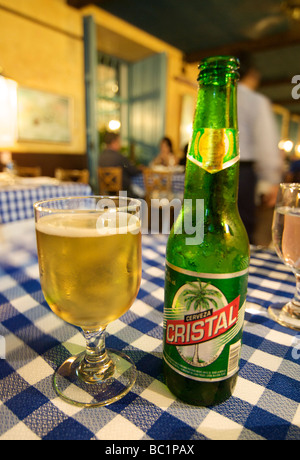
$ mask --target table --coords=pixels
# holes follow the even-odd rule
[[[178,194],[183,195],[184,187],[185,174],[183,173],[174,173],[172,176],[172,189],[175,194]],[[138,186],[140,189],[144,190],[144,183],[143,176],[144,175],[140,174],[139,175],[132,177],[132,182],[133,184]]]
[[[140,291],[134,304],[128,312],[108,327],[107,345],[124,350],[135,360],[138,371],[137,381],[131,392],[119,402],[103,408],[83,409],[68,404],[57,397],[52,387],[52,376],[55,368],[71,353],[77,353],[84,344],[80,331],[56,317],[47,306],[40,288],[33,221],[5,225],[4,239],[0,247],[0,348],[5,358],[0,360],[0,439],[43,439],[114,440],[117,447],[122,440],[166,441],[180,443],[187,440],[194,445],[198,439],[300,439],[300,335],[273,322],[268,316],[266,308],[271,302],[291,299],[294,291],[294,277],[272,251],[257,250],[252,252],[240,376],[233,396],[226,402],[213,408],[192,407],[176,400],[163,383],[162,368],[162,338],[164,270],[166,235],[143,235],[143,276]]]
[[[41,200],[60,197],[75,196],[86,196],[91,194],[91,189],[89,185],[65,182],[67,183],[59,183],[56,185],[50,185],[50,184],[35,186],[18,186],[5,189],[0,189],[0,223],[4,224],[18,220],[32,218],[34,214],[33,203]]]

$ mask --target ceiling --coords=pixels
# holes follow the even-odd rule
[[[250,51],[262,75],[262,84],[259,90],[268,96],[273,102],[283,106],[293,113],[300,115],[300,100],[293,99],[292,90],[295,85],[291,83],[292,77],[300,74],[300,0],[156,0],[146,1],[136,0],[67,0],[68,4],[76,8],[80,8],[89,4],[93,4],[151,34],[184,52],[186,62],[199,62],[201,58],[209,55],[226,54],[235,54],[243,50]]]

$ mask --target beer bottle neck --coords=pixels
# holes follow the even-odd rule
[[[218,129],[226,128],[237,129],[237,91],[235,78],[228,78],[217,82],[211,81],[205,82],[200,82],[196,109],[193,129],[207,128]]]
[[[199,83],[199,87],[197,104],[194,123],[194,128],[212,128],[216,129],[227,128],[237,129],[237,80],[239,76],[238,71],[239,65],[237,60],[232,57],[221,56],[204,59],[199,67],[200,70],[198,79]]]
[[[187,157],[185,191],[184,198],[202,198],[206,200],[206,207],[210,203],[212,207],[225,208],[237,203],[238,177],[239,169],[238,165],[239,155],[237,115],[237,103],[236,72],[227,72],[209,68],[200,73],[199,80],[199,89],[193,127],[193,134]]]

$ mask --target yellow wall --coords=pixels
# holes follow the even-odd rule
[[[90,6],[79,10],[67,6],[64,0],[0,0],[0,66],[4,69],[4,73],[17,81],[22,86],[70,97],[72,104],[72,139],[70,144],[59,144],[35,142],[17,142],[12,151],[16,152],[57,153],[86,153],[84,71],[83,16],[92,14],[97,25],[98,49],[128,60],[138,60],[155,53],[165,52],[168,58],[166,116],[166,135],[172,139],[176,150],[180,149],[179,137],[182,96],[186,94],[196,94],[197,66],[185,65],[181,51],[94,6]],[[183,66],[187,72],[182,73]]]
[[[172,58],[174,59],[169,59],[169,65],[167,91],[166,123],[166,134],[173,140],[175,153],[181,154],[180,152],[183,147],[180,143],[180,128],[182,104],[183,95],[189,94],[193,95],[196,103],[197,89],[196,79],[197,77],[197,65],[185,65],[182,61]]]
[[[72,141],[67,144],[59,144],[36,142],[19,142],[10,150],[14,152],[63,153],[85,153],[86,149],[85,140],[85,105],[84,72],[83,29],[81,13],[69,7],[59,0],[0,0],[0,65],[3,69],[5,74],[16,80],[20,86],[53,93],[69,97],[71,101],[72,112],[71,117]]]

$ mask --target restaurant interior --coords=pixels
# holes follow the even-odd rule
[[[254,243],[251,247],[251,260],[240,377],[234,397],[216,408],[196,408],[179,402],[166,388],[161,375],[166,241],[171,222],[167,222],[167,231],[160,220],[158,235],[143,234],[143,270],[141,288],[129,312],[109,325],[108,346],[128,351],[138,370],[136,384],[123,399],[108,407],[98,407],[91,410],[68,404],[55,395],[52,386],[52,375],[62,359],[84,347],[81,335],[76,327],[66,324],[50,312],[41,290],[34,227],[33,203],[47,198],[116,194],[122,189],[122,174],[99,166],[107,132],[120,134],[120,153],[140,171],[133,179],[134,192],[148,203],[151,198],[177,198],[182,202],[184,189],[186,148],[191,138],[198,88],[198,64],[204,58],[210,56],[235,56],[243,52],[249,53],[262,77],[258,91],[270,101],[276,126],[282,166],[282,182],[300,182],[300,0],[150,0],[0,0],[0,401],[0,439],[92,439],[117,440],[278,439],[300,439],[299,381],[299,312],[296,327],[279,324],[268,316],[268,307],[275,302],[291,300],[295,292],[295,279],[290,267],[283,264],[274,251],[271,230],[274,208],[264,202],[263,184],[256,190]],[[164,137],[171,140],[176,161],[173,166],[152,166]]]
[[[62,178],[62,170],[74,171],[73,177],[64,175],[65,179],[89,182],[94,191],[99,190],[98,163],[105,131],[116,131],[121,133],[122,153],[137,165],[148,166],[158,153],[160,141],[165,135],[172,140],[175,155],[180,159],[185,155],[184,148],[190,139],[196,98],[198,65],[203,57],[211,55],[234,55],[243,51],[250,52],[262,76],[259,91],[271,100],[278,127],[279,146],[284,158],[283,179],[293,181],[289,174],[290,162],[300,157],[300,106],[296,88],[291,79],[299,73],[300,36],[299,31],[299,5],[295,2],[276,0],[266,2],[242,1],[232,8],[231,1],[213,1],[199,7],[196,2],[158,2],[150,6],[131,1],[128,8],[124,2],[72,0],[44,0],[42,8],[33,0],[25,2],[0,0],[1,39],[1,63],[2,87],[8,92],[11,79],[12,97],[17,93],[17,104],[2,104],[0,145],[2,172],[12,162],[19,174]],[[258,198],[256,241],[258,245],[268,245],[270,241],[270,222],[272,211],[259,204]],[[2,94],[3,101],[10,96]],[[296,98],[291,97],[294,87]],[[82,179],[78,171],[83,171]]]

